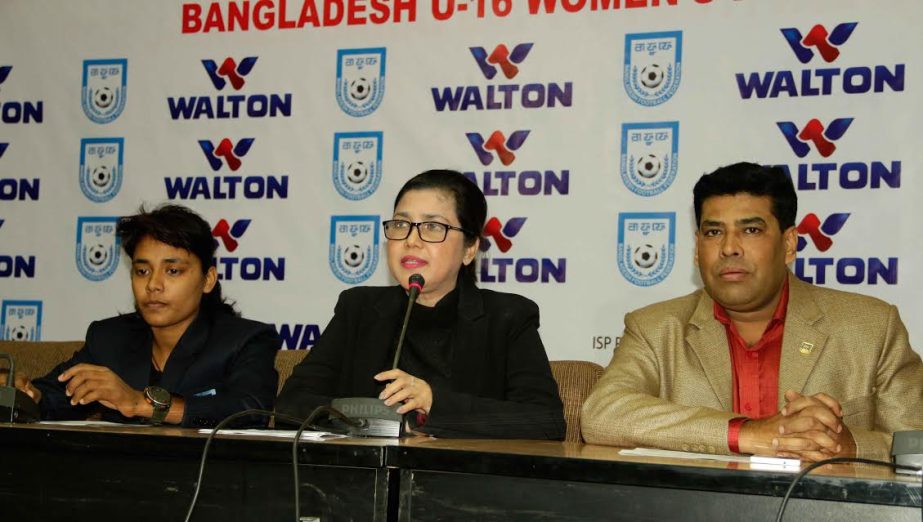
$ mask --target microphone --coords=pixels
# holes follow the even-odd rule
[[[411,313],[413,305],[417,298],[425,283],[423,276],[419,274],[412,274],[409,279],[408,288],[409,288],[408,303],[406,309],[401,331],[397,342],[395,354],[392,365],[392,369],[397,369]]]
[[[0,353],[0,360],[4,359],[8,361],[9,365],[9,370],[7,378],[6,385],[0,385],[0,421],[5,422],[36,422],[40,420],[41,414],[37,403],[30,397],[19,389],[15,388],[15,363],[12,355],[5,353]]]
[[[893,433],[891,455],[895,464],[905,466],[905,469],[897,468],[895,472],[905,474],[919,474],[919,469],[923,464],[923,430],[913,430],[909,431],[898,431]],[[910,470],[906,468],[907,466],[917,468],[916,470]]]
[[[403,416],[395,412],[400,406],[396,404],[390,407],[384,405],[383,401],[377,398],[360,397],[332,399],[331,404],[332,408],[351,418],[357,422],[355,426],[332,419],[334,423],[340,422],[350,436],[386,437],[399,437],[403,434],[404,426]],[[397,368],[407,330],[412,309],[425,282],[423,277],[419,274],[414,274],[409,277],[408,292],[408,301],[393,360],[392,369]]]

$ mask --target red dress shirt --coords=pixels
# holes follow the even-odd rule
[[[716,302],[714,304],[714,317],[725,326],[732,364],[732,385],[733,411],[744,416],[729,421],[728,440],[729,447],[734,453],[739,452],[738,440],[741,427],[746,420],[770,417],[778,412],[778,385],[780,358],[789,291],[789,286],[787,278],[783,285],[781,296],[773,315],[760,340],[752,346],[748,346],[746,342],[740,335],[725,309]]]

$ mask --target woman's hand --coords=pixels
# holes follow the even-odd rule
[[[397,413],[402,414],[415,410],[423,413],[428,414],[432,406],[433,399],[431,386],[423,380],[398,369],[394,369],[374,375],[374,379],[378,381],[390,381],[379,396],[387,407],[403,401],[402,407],[398,408]]]
[[[61,382],[67,382],[66,389],[66,395],[71,398],[71,405],[84,405],[97,401],[105,407],[116,410],[126,417],[134,417],[151,408],[144,399],[143,393],[130,387],[116,374],[106,367],[88,364],[78,364],[64,371],[57,379]]]
[[[16,374],[13,385],[16,388],[28,395],[34,402],[38,403],[41,399],[42,395],[40,391],[32,385],[30,378],[21,372]],[[0,382],[5,383],[8,378],[9,371],[4,369],[5,370],[0,370]]]

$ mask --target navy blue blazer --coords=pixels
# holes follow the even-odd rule
[[[222,310],[211,313],[202,311],[185,332],[167,360],[159,386],[185,399],[185,410],[182,422],[183,427],[212,427],[229,415],[249,408],[272,409],[278,382],[273,360],[280,345],[280,339],[271,325],[238,317]],[[91,323],[87,331],[85,345],[69,360],[57,366],[45,376],[32,382],[42,393],[40,404],[43,420],[68,420],[85,419],[99,413],[103,421],[137,423],[144,420],[124,417],[119,412],[96,403],[83,406],[71,406],[65,391],[65,384],[57,381],[58,375],[76,364],[86,363],[108,367],[131,387],[139,391],[149,385],[151,370],[152,331],[138,314],[131,313]]]
[[[539,310],[535,303],[521,296],[477,288],[467,277],[460,277],[457,323],[452,340],[451,379],[447,382],[419,375],[432,386],[433,404],[426,423],[418,430],[435,436],[500,438],[563,439],[566,428],[562,404],[538,330]],[[400,286],[387,287],[355,287],[341,293],[332,319],[316,344],[287,380],[277,400],[277,411],[305,418],[318,406],[329,404],[333,397],[377,397],[382,387],[372,376],[390,368],[395,344],[407,302],[407,295]]]

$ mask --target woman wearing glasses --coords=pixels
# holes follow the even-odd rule
[[[396,197],[393,218],[383,223],[390,273],[401,285],[390,287],[356,287],[341,293],[333,318],[315,346],[286,382],[277,402],[277,410],[301,417],[339,397],[379,397],[387,406],[399,405],[397,412],[403,414],[418,432],[444,437],[564,439],[565,427],[562,405],[538,331],[539,313],[534,302],[517,295],[480,289],[475,286],[475,260],[487,211],[485,198],[478,187],[457,171],[431,170],[415,176],[404,185]],[[397,370],[391,369],[406,304],[409,276],[420,273],[426,281],[413,308]]]

